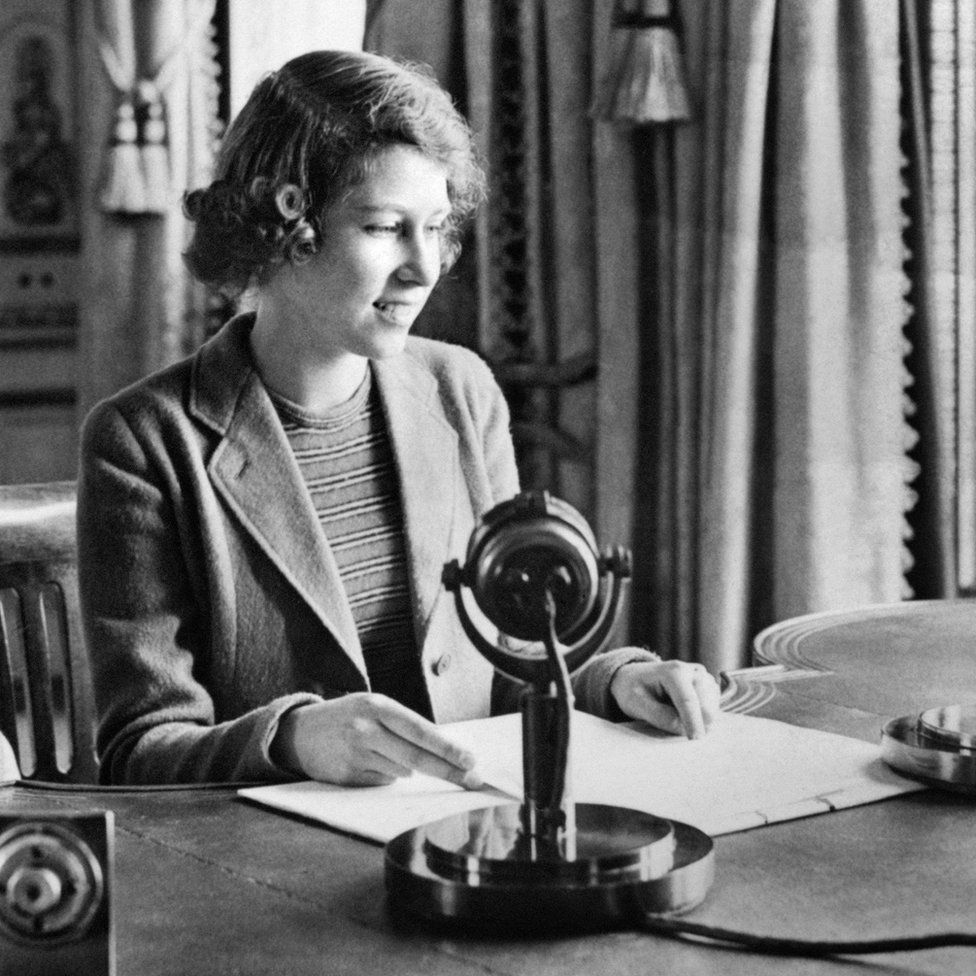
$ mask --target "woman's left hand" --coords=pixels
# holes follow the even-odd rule
[[[719,687],[715,680],[702,665],[673,660],[672,661],[636,662],[622,666],[613,677],[610,690],[620,708],[628,717],[643,720],[660,729],[676,734],[684,733],[691,739],[699,738],[706,733],[719,712]]]

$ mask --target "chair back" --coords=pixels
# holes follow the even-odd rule
[[[89,665],[82,637],[78,592],[75,516],[76,488],[72,481],[45,484],[0,486],[0,731],[12,745],[23,779],[52,782],[97,783],[97,763],[94,746],[94,702]]]

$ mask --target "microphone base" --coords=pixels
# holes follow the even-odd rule
[[[626,808],[593,804],[574,805],[575,828],[555,846],[543,844],[523,831],[520,804],[509,804],[460,813],[407,831],[386,845],[386,885],[390,908],[416,918],[502,933],[595,930],[625,927],[648,915],[673,915],[689,910],[704,900],[715,875],[712,839],[694,827]]]
[[[976,794],[976,706],[968,704],[934,708],[917,715],[905,716],[888,721],[883,728],[881,740],[882,757],[886,763],[898,772],[934,788],[961,793],[973,798]]]

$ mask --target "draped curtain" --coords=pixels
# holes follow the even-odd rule
[[[183,191],[207,182],[219,132],[217,66],[211,25],[216,0],[100,0],[85,5],[80,39],[84,114],[83,180],[87,197],[82,235],[83,292],[78,400],[82,415],[98,400],[150,371],[176,360],[194,347],[206,332],[206,293],[185,275],[180,255],[186,244],[187,224],[180,211]]]
[[[644,305],[642,395],[651,405],[638,412],[642,479],[653,488],[635,502],[637,584],[648,596],[635,607],[634,629],[677,656],[702,660],[714,671],[744,664],[751,636],[763,625],[797,614],[899,600],[906,595],[907,539],[917,465],[907,456],[917,435],[908,422],[905,259],[897,6],[884,0],[735,0],[725,4],[682,2],[685,48],[696,118],[688,125],[636,134],[645,216],[642,275],[654,281]]]
[[[957,270],[967,254],[967,154],[940,161],[931,136],[944,129],[944,153],[957,146],[972,95],[971,17],[948,0],[928,0],[921,15],[908,0],[682,0],[676,2],[692,112],[690,121],[631,127],[591,119],[588,94],[617,49],[611,41],[611,3],[433,2],[409,25],[408,3],[374,3],[366,47],[445,65],[484,143],[494,194],[479,228],[468,284],[479,322],[473,341],[496,364],[538,362],[563,367],[578,353],[595,355],[594,383],[529,402],[558,434],[569,434],[586,447],[591,464],[576,495],[564,461],[541,473],[593,517],[601,541],[631,544],[636,562],[629,613],[621,637],[721,670],[747,664],[751,636],[768,623],[791,616],[954,591],[946,568],[972,520],[973,465],[958,398],[975,397],[959,371],[972,356],[966,307],[946,302],[971,299],[972,283]],[[938,170],[959,172],[949,204]],[[921,33],[914,62],[906,46],[909,22]],[[938,31],[939,7],[953,22],[951,44]],[[938,96],[940,79],[953,90],[954,116]]]

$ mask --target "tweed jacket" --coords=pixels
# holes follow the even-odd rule
[[[260,781],[287,777],[270,759],[269,747],[282,714],[295,706],[370,688],[363,654],[337,568],[270,398],[255,370],[247,344],[253,317],[241,314],[191,357],[122,391],[94,408],[83,428],[78,506],[79,575],[82,611],[99,715],[97,742],[103,782]],[[457,346],[411,337],[403,354],[372,363],[400,479],[415,631],[434,719],[445,723],[514,708],[516,683],[497,675],[464,635],[451,596],[440,585],[443,563],[463,556],[471,532],[482,513],[519,490],[506,404],[486,365],[474,354]],[[609,680],[620,665],[645,655],[631,648],[593,659],[573,678],[578,707],[601,714],[610,713]]]

